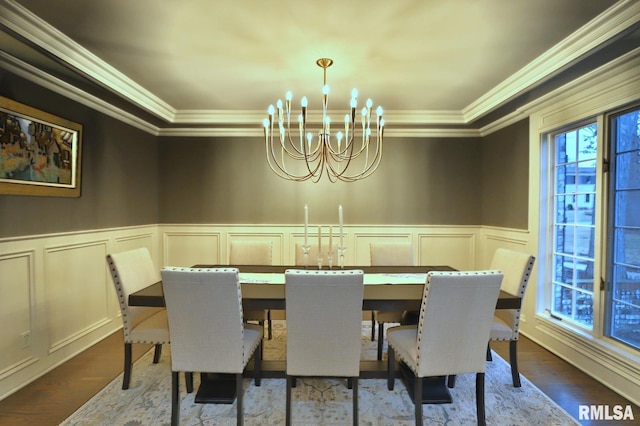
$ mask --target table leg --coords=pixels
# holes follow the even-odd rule
[[[236,397],[236,382],[234,374],[206,373],[202,373],[201,378],[200,385],[194,401],[197,403],[233,404]]]
[[[422,404],[443,404],[452,402],[452,398],[446,384],[446,380],[447,376],[438,376],[434,377],[427,377],[423,378],[422,395]],[[400,362],[399,365],[399,369],[406,388],[412,400],[415,404],[414,397],[414,388],[415,376],[411,370],[404,363]]]

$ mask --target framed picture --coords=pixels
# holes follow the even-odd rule
[[[0,96],[0,194],[32,195],[66,197],[79,197],[81,185],[81,161],[82,129],[81,125]]]

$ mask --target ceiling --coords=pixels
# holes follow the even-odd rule
[[[182,0],[178,2],[147,0],[0,0],[0,49],[26,61],[52,61],[66,73],[74,73],[106,89],[166,124],[260,124],[267,107],[291,89],[295,108],[306,94],[311,109],[320,107],[323,72],[316,64],[317,58],[331,57],[335,64],[327,71],[327,82],[331,88],[329,110],[347,111],[352,87],[359,88],[360,104],[369,97],[384,108],[387,126],[433,124],[468,125],[606,46],[608,40],[638,22],[638,15],[629,19],[629,9],[638,11],[634,0],[446,0],[400,0],[377,2],[360,0],[290,1],[238,0],[234,1]]]

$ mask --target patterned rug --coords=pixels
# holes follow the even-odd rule
[[[121,390],[122,374],[114,380],[65,421],[61,425],[121,425],[125,426],[150,425],[169,425],[171,410],[171,384],[170,347],[163,350],[160,364],[152,364],[152,350],[134,364],[130,389]],[[487,423],[491,425],[580,425],[572,417],[523,377],[521,389],[512,387],[509,365],[494,352],[492,362],[488,362],[485,382]],[[333,379],[301,379],[293,392],[293,425],[351,425],[352,390],[347,389],[345,380]],[[402,381],[397,379],[394,391],[388,391],[385,379],[360,379],[359,384],[359,416],[361,425],[414,425],[414,406]],[[252,379],[245,379],[244,408],[245,425],[283,425],[285,418],[285,379],[262,379],[261,387],[256,387]],[[466,374],[457,376],[456,387],[450,390],[453,400],[451,404],[423,404],[423,425],[476,425],[475,402],[475,374]],[[180,425],[236,425],[236,404],[194,404],[194,394],[185,393],[182,374]],[[264,341],[264,359],[284,359],[286,331],[284,321],[274,321],[274,339]],[[377,342],[370,342],[370,324],[363,321],[362,359],[375,361]],[[194,385],[197,389],[200,375],[194,374]]]

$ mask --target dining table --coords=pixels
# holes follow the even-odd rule
[[[450,266],[435,265],[429,266],[346,266],[341,270],[360,270],[364,271],[363,311],[375,310],[396,311],[419,311],[421,305],[427,273],[435,271],[457,271]],[[291,269],[318,270],[317,266],[249,265],[219,265],[197,264],[192,268],[238,268],[241,287],[243,309],[259,309],[286,310],[285,295],[285,271]],[[224,375],[201,375],[201,383],[195,402],[210,403],[233,403],[235,396],[235,382]],[[129,295],[128,305],[135,306],[165,307],[162,282],[160,281]],[[451,403],[451,396],[446,386],[446,377],[423,379],[423,403]],[[360,379],[387,378],[387,361],[369,360],[361,360]],[[262,360],[261,378],[283,378],[286,373],[286,360],[266,360]],[[496,305],[496,309],[519,309],[521,305],[521,297],[501,290]],[[413,376],[410,370],[400,363],[398,371],[408,389],[412,389]],[[253,368],[247,368],[245,375],[253,378]]]

